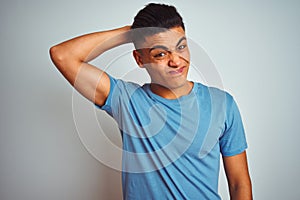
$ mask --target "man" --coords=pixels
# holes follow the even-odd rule
[[[132,25],[112,30],[84,35],[59,44],[50,49],[51,58],[56,66],[68,81],[84,96],[109,114],[117,121],[122,135],[123,147],[123,199],[219,199],[218,190],[219,158],[221,152],[228,182],[231,199],[247,200],[252,198],[251,183],[248,171],[246,153],[247,144],[240,115],[236,104],[232,97],[226,92],[187,80],[187,76],[190,64],[190,54],[185,33],[185,28],[181,17],[173,6],[152,3],[148,5],[137,14]],[[139,67],[146,69],[151,79],[151,83],[142,86],[116,79],[105,72],[87,63],[109,49],[119,45],[134,42],[135,48],[133,55]]]

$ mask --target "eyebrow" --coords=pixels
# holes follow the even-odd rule
[[[149,53],[150,52],[155,49],[160,49],[158,48],[166,50],[167,52],[168,48],[166,46],[160,45],[157,45],[153,46],[153,47],[149,49]],[[177,46],[184,40],[186,40],[186,37],[184,36],[177,42],[176,46]]]

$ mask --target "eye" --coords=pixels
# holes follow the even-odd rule
[[[182,50],[186,48],[187,45],[183,44],[183,45],[178,46],[178,50]]]
[[[157,53],[153,56],[156,58],[161,58],[165,56],[166,56],[166,52],[161,52]]]

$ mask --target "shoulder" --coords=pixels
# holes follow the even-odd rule
[[[223,89],[211,86],[209,86],[199,82],[195,82],[194,84],[195,84],[197,94],[198,94],[207,98],[211,99],[211,101],[223,102],[227,104],[235,100],[232,99],[234,99],[232,95]]]
[[[195,83],[197,97],[200,102],[204,103],[211,106],[212,112],[215,112],[215,114],[219,113],[219,114],[223,113],[226,116],[230,115],[230,113],[234,113],[239,111],[237,104],[233,95],[223,89],[222,89],[215,87],[205,85],[201,83]]]
[[[123,91],[133,91],[137,89],[140,89],[141,87],[140,85],[134,82],[128,81],[114,77],[110,75],[108,75],[110,79],[111,85],[111,93],[118,91],[122,92]]]

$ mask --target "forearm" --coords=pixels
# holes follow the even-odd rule
[[[50,55],[53,62],[57,68],[70,83],[71,85],[75,86],[75,81],[80,77],[81,80],[85,80],[85,84],[80,84],[78,80],[76,88],[84,94],[87,98],[92,99],[91,96],[93,96],[92,91],[96,90],[94,89],[100,82],[98,84],[98,78],[102,72],[101,70],[87,63],[104,52],[112,48],[122,44],[131,42],[129,35],[130,26],[126,26],[124,27],[107,31],[92,33],[77,37],[54,46],[50,50]],[[79,85],[80,85],[84,88],[89,87],[86,85],[90,85],[91,91],[89,91],[89,95],[85,94],[82,89],[78,89]]]
[[[245,184],[236,186],[229,186],[230,195],[230,199],[233,200],[251,200],[253,199],[252,194],[251,184],[250,182]]]
[[[92,33],[77,37],[59,44],[51,48],[52,54],[60,59],[70,60],[74,61],[87,62],[91,60],[108,50],[119,45],[130,42],[129,38],[126,33],[130,30],[130,26],[126,26],[124,27],[107,31]]]

